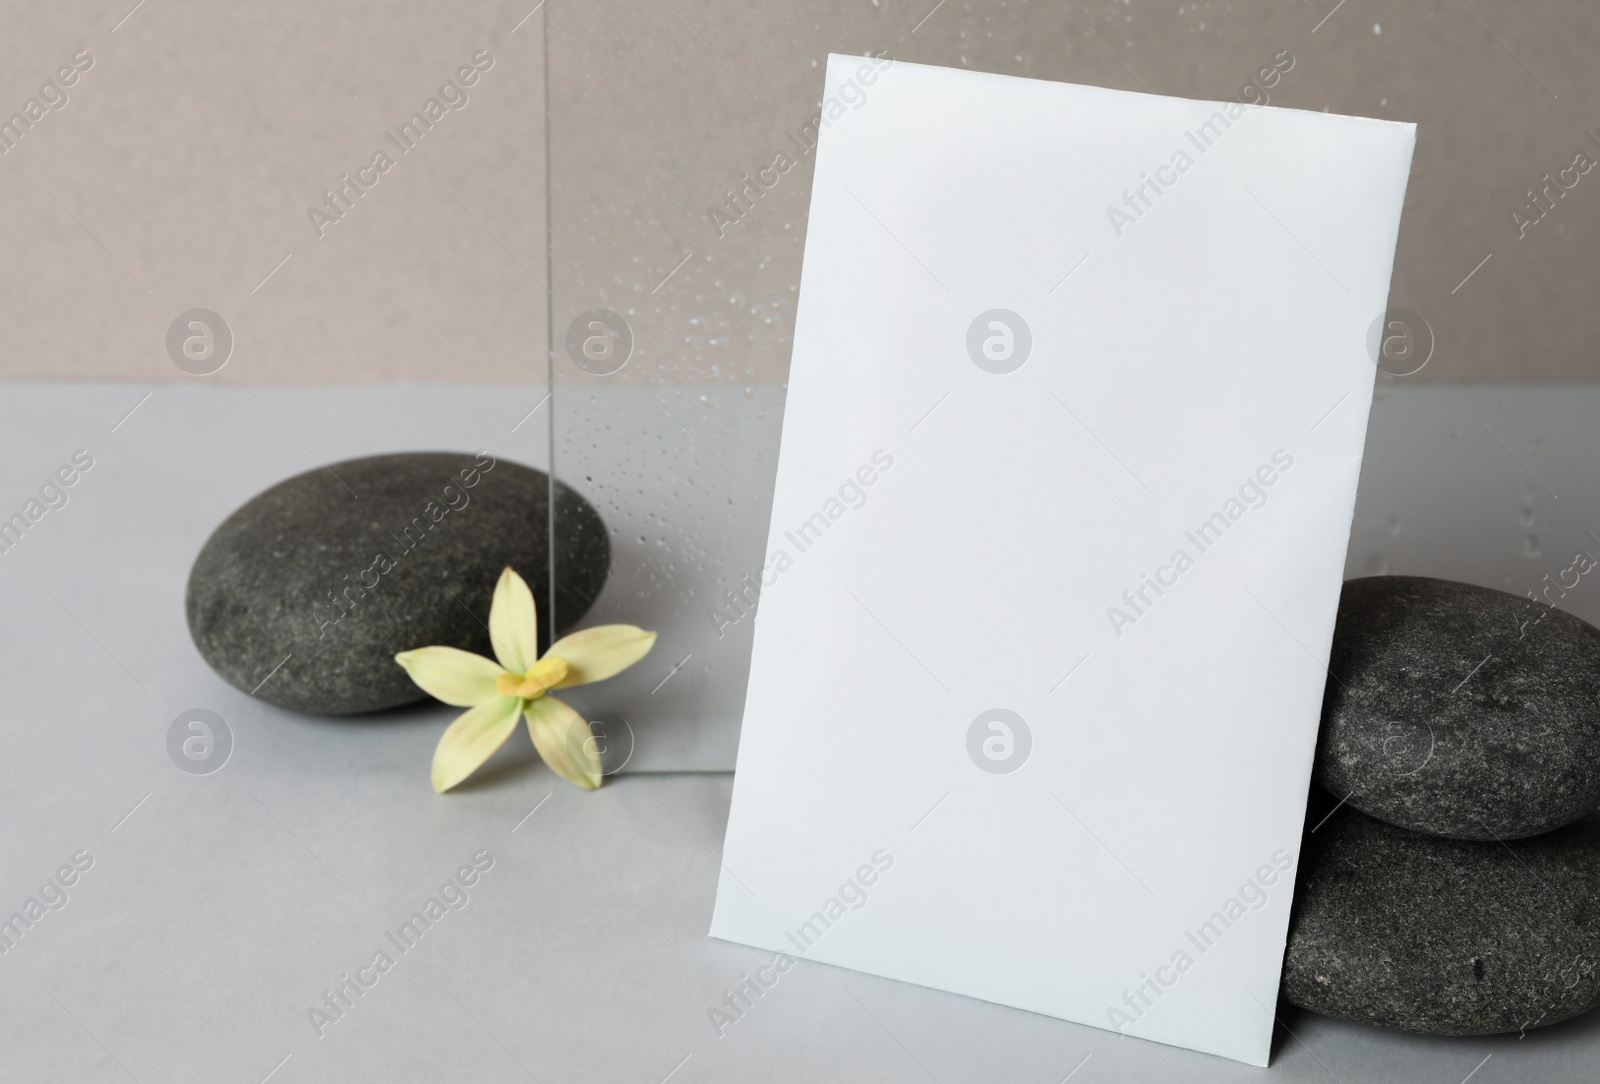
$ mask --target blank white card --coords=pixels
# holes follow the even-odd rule
[[[1415,127],[1235,102],[1204,102],[834,55],[828,67],[777,486],[713,936],[1263,1065],[1267,1060],[1315,738],[1375,370],[1369,341],[1384,312]]]

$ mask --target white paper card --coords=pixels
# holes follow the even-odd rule
[[[1267,1061],[1312,757],[1375,370],[1367,340],[1384,312],[1415,126],[1236,103],[1210,103],[835,55],[829,61],[776,494],[713,936],[1259,1064]]]

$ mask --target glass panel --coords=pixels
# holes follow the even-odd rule
[[[884,0],[881,5],[835,2],[767,6],[669,0],[623,0],[602,5],[548,4],[552,409],[552,457],[557,477],[595,503],[608,525],[610,546],[558,544],[556,581],[592,575],[595,562],[610,561],[608,586],[584,623],[624,621],[658,629],[662,636],[650,660],[604,686],[573,696],[584,710],[611,709],[628,721],[618,740],[633,743],[631,770],[732,768],[765,548],[816,138],[823,64],[829,49],[1068,77],[1065,59],[1025,61],[1024,43],[1043,32],[1061,41],[1068,16],[1060,7],[1012,9],[1001,24],[984,16]]]

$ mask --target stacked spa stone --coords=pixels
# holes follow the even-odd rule
[[[1328,794],[1313,800],[1286,957],[1284,995],[1291,1003],[1328,1016],[1439,1036],[1523,1031],[1568,1019],[1600,1003],[1600,733],[1600,629],[1531,599],[1458,583],[1414,577],[1378,577],[1345,583],[1339,611],[1314,779]]]

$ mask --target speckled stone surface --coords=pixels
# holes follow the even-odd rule
[[[426,698],[392,659],[398,651],[439,643],[490,655],[486,623],[494,584],[506,564],[521,571],[532,587],[543,620],[549,606],[546,560],[549,483],[545,473],[486,455],[429,452],[383,455],[336,463],[287,479],[248,501],[224,521],[203,546],[191,569],[185,605],[192,639],[209,665],[233,686],[282,707],[320,714],[349,714],[390,708]],[[558,617],[563,628],[575,624],[599,593],[609,567],[609,542],[598,512],[564,484],[557,492],[560,549],[591,556],[566,566],[558,593]]]
[[[1600,630],[1568,614],[1523,597],[1461,583],[1416,577],[1386,576],[1347,581],[1340,601],[1314,779],[1356,808],[1402,827],[1460,839],[1510,839],[1534,835],[1570,823],[1600,805]]]
[[[1377,820],[1344,806],[1309,836],[1301,857],[1297,906],[1289,931],[1282,995],[1293,1004],[1324,1015],[1390,1028],[1437,1035],[1484,1035],[1548,1026],[1600,1004],[1600,814],[1551,833],[1508,843],[1464,841],[1422,835]]]

